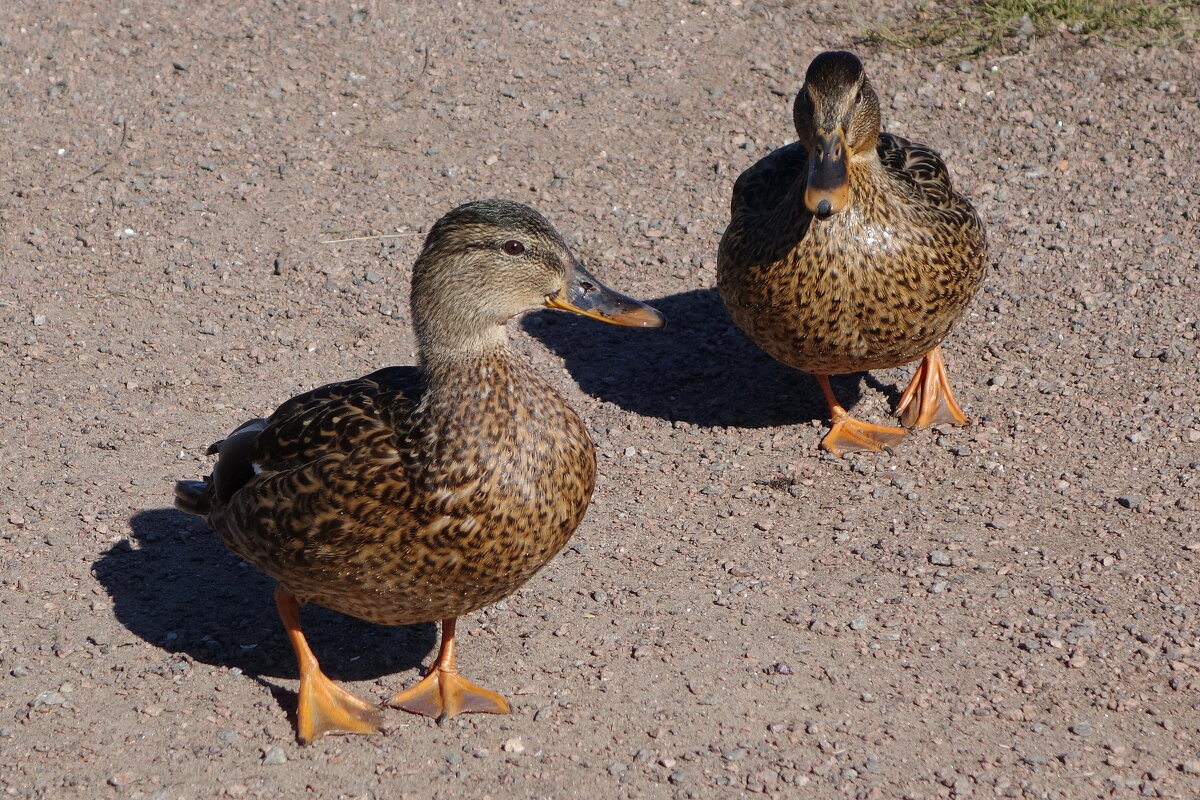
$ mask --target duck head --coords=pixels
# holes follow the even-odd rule
[[[871,156],[877,143],[881,119],[878,97],[867,78],[861,62],[854,54],[843,51],[829,51],[819,55],[809,64],[804,83],[794,103],[793,114],[797,132],[808,153],[807,181],[804,201],[808,211],[823,220],[842,210],[849,201],[849,171],[856,158]]]
[[[617,325],[636,327],[661,327],[666,319],[656,309],[608,288],[586,270],[554,228],[541,214],[524,204],[503,200],[483,200],[459,206],[440,218],[430,230],[413,270],[411,304],[414,325],[423,353],[485,349],[490,344],[503,341],[505,323],[519,313],[543,307],[561,309]]]

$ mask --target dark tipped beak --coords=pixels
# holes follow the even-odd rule
[[[817,145],[809,155],[807,180],[805,194],[805,204],[809,212],[823,220],[843,209],[848,200],[848,152],[843,131],[840,127],[828,135],[817,134]]]
[[[555,294],[546,297],[545,306],[571,312],[612,324],[631,327],[657,328],[665,326],[665,315],[648,305],[610,289],[598,281],[580,265],[575,263],[563,288]]]

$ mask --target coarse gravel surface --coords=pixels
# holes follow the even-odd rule
[[[1138,49],[1062,33],[947,65],[934,53],[857,46],[872,25],[914,13],[918,3],[882,0],[355,3],[27,2],[0,4],[0,451],[0,796],[20,798],[713,798],[1197,797],[1200,793],[1200,240],[1199,57],[1194,45]],[[671,321],[664,331],[621,331],[546,310],[511,324],[513,342],[583,414],[597,443],[601,474],[591,511],[568,548],[514,597],[461,621],[461,668],[514,701],[511,717],[459,716],[443,725],[389,710],[383,735],[294,742],[295,663],[271,603],[271,583],[224,550],[203,522],[170,509],[172,482],[207,473],[206,445],[301,390],[415,358],[406,293],[422,231],[454,204],[491,195],[524,200],[549,216],[603,281],[661,307]],[[885,128],[936,147],[988,226],[994,264],[977,299],[945,345],[952,384],[973,425],[916,432],[893,453],[833,459],[816,449],[827,420],[815,382],[766,358],[733,327],[715,293],[715,256],[733,180],[760,156],[794,139],[790,106],[811,57],[834,46],[858,48],[883,101]],[[434,625],[386,630],[308,607],[304,626],[329,675],[379,701],[417,679],[437,648]],[[865,419],[883,423],[912,369],[839,378],[841,397]]]

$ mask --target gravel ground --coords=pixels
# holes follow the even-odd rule
[[[715,253],[733,179],[757,158],[794,138],[789,107],[809,59],[915,7],[915,2],[687,2],[332,4],[26,2],[1,7],[0,348],[0,788],[15,798],[725,797],[751,795],[872,798],[1200,796],[1200,410],[1198,61],[1195,48],[1129,49],[1062,34],[958,64],[939,64],[936,52],[859,49],[883,101],[886,128],[937,147],[989,226],[995,269],[945,348],[956,393],[973,426],[916,433],[893,454],[835,460],[817,451],[825,410],[813,380],[770,361],[733,328],[714,293]],[[517,347],[551,377],[592,426],[602,468],[594,504],[569,548],[516,596],[462,621],[461,665],[514,700],[511,717],[459,717],[443,725],[389,711],[383,736],[328,738],[304,749],[293,740],[295,666],[263,578],[226,552],[202,523],[169,509],[172,481],[205,474],[207,443],[300,390],[414,358],[406,291],[421,232],[453,204],[490,195],[527,201],[554,220],[602,279],[665,310],[665,331],[622,331],[543,311],[512,325]],[[437,643],[433,625],[386,630],[307,608],[304,624],[330,675],[379,700],[416,679]],[[867,419],[883,422],[910,369],[841,378],[839,393]],[[326,244],[333,239],[395,233],[397,237]]]

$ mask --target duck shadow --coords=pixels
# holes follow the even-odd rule
[[[667,326],[660,330],[629,330],[547,310],[528,315],[521,321],[524,329],[565,361],[566,367],[585,393],[642,415],[703,426],[772,427],[828,418],[828,409],[817,384],[809,375],[777,362],[755,345],[734,325],[714,288],[693,290],[648,301],[667,316]],[[843,405],[850,408],[860,397],[864,373],[833,378],[833,385]],[[898,394],[865,375],[868,385],[892,395],[893,403]]]
[[[237,668],[255,678],[297,678],[296,661],[274,607],[273,581],[230,553],[201,519],[170,508],[140,510],[130,520],[132,542],[114,544],[93,566],[94,574],[110,595],[118,621],[139,638],[172,653],[183,653],[202,663]],[[437,631],[434,623],[397,627],[378,626],[309,604],[301,611],[304,631],[325,672],[336,680],[369,680],[419,667],[437,642]]]

